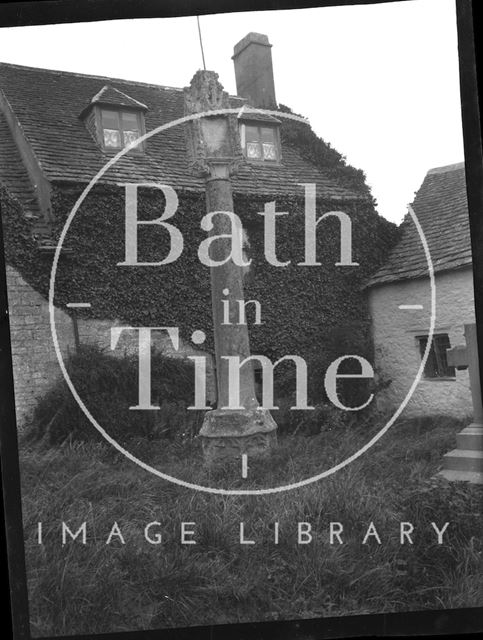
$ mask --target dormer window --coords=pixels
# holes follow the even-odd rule
[[[89,105],[79,114],[86,127],[103,151],[110,152],[119,151],[145,134],[145,126],[144,115],[147,110],[147,106],[112,86],[106,85],[92,98]],[[138,143],[129,153],[142,153],[144,149],[144,143]]]
[[[281,159],[281,154],[279,130],[280,121],[273,117],[267,114],[262,114],[250,113],[247,108],[240,120],[240,137],[242,149],[248,161],[278,164]]]
[[[111,149],[120,149],[134,141],[142,135],[141,130],[140,114],[135,112],[121,111],[101,108],[101,121],[103,140],[103,147]]]
[[[276,132],[274,127],[249,125],[245,125],[245,149],[246,157],[251,160],[255,160],[278,161]]]

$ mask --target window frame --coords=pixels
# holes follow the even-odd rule
[[[282,158],[281,147],[280,128],[279,123],[275,124],[269,121],[255,120],[245,120],[240,123],[240,141],[243,154],[247,162],[268,166],[280,166]],[[272,129],[274,133],[276,160],[265,159],[264,157],[258,158],[249,158],[247,154],[246,131],[246,126],[255,127],[258,129],[258,144],[262,145],[261,138],[261,127]]]
[[[104,141],[104,128],[102,120],[102,112],[107,111],[116,112],[119,126],[118,130],[123,142],[124,140],[124,131],[122,121],[122,113],[134,114],[136,116],[140,138],[145,134],[145,122],[144,113],[138,109],[133,109],[121,106],[105,104],[106,105],[96,105],[96,128],[98,135],[98,141],[102,150],[107,153],[117,154],[127,146],[124,144],[118,147],[107,146]],[[130,149],[128,153],[140,155],[145,152],[145,141],[143,141],[134,148]]]
[[[422,379],[428,381],[456,381],[456,371],[455,367],[448,365],[446,354],[447,349],[451,348],[451,344],[449,334],[445,332],[434,332],[432,338],[432,343],[424,369]],[[421,360],[422,359],[427,343],[429,336],[428,334],[417,334],[415,338]],[[431,375],[427,370],[429,359],[429,355],[433,350],[436,375]],[[438,344],[437,338],[446,338],[448,345],[442,354],[442,346]],[[444,356],[445,362],[441,361]],[[439,371],[442,374],[438,375]],[[425,341],[423,345],[423,340]]]

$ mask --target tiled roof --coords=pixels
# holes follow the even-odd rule
[[[179,89],[124,80],[32,68],[0,63],[0,87],[20,122],[46,177],[51,181],[90,181],[110,157],[98,148],[79,115],[94,97],[108,85],[110,90],[116,90],[147,107],[145,118],[147,132],[184,115],[183,91]],[[103,181],[110,182],[129,181],[155,181],[169,184],[174,187],[199,190],[203,188],[203,181],[191,174],[186,151],[185,131],[182,126],[176,126],[146,140],[146,154],[127,154],[103,176]],[[260,164],[244,166],[233,180],[234,190],[239,193],[270,194],[302,194],[301,182],[316,182],[318,195],[335,199],[347,199],[367,197],[347,188],[301,157],[296,148],[283,145],[281,166]],[[243,99],[233,97],[232,106],[243,106]]]
[[[432,169],[428,172],[416,196],[412,206],[426,238],[431,256],[435,272],[459,268],[471,265],[472,259],[464,162]],[[369,281],[367,286],[428,275],[428,267],[421,241],[417,229],[408,213],[401,226],[402,237],[390,254],[386,262]]]
[[[28,174],[18,151],[17,147],[10,134],[9,125],[0,111],[0,179],[11,195],[12,195],[21,203],[24,213],[29,216],[35,218],[40,217],[40,210],[37,199]]]

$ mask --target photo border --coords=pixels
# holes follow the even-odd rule
[[[43,636],[44,640],[86,640],[93,637],[99,640],[160,640],[217,640],[229,636],[232,640],[252,639],[337,638],[381,636],[470,634],[483,630],[483,607],[473,608],[415,611],[400,613],[373,614],[288,621],[248,623],[89,635]],[[6,541],[13,636],[15,640],[31,639],[23,533],[19,465],[6,285],[6,271],[2,227],[0,223],[0,449]],[[388,3],[396,0],[344,0],[340,1],[246,0],[227,3],[220,0],[173,0],[161,3],[157,0],[84,0],[80,2],[52,0],[33,2],[5,2],[0,7],[0,28],[6,27],[135,18],[168,17],[247,11],[255,11]],[[476,63],[481,56],[475,41],[473,25],[477,22],[477,3],[470,0],[456,0],[462,118],[475,293],[475,306],[481,377],[483,381],[483,250],[483,163],[481,128],[478,101],[478,74]]]

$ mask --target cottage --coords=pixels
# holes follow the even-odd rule
[[[309,125],[284,118],[289,110],[276,102],[271,53],[267,36],[250,33],[235,46],[233,55],[238,95],[229,97],[232,108],[240,108],[238,121],[241,164],[232,179],[235,212],[242,222],[247,260],[244,285],[247,299],[261,300],[264,323],[256,324],[248,317],[252,351],[274,359],[295,352],[321,370],[342,354],[355,353],[371,360],[370,321],[363,284],[383,262],[395,239],[395,226],[378,215],[363,173],[347,165],[342,156],[314,134]],[[88,75],[0,64],[0,202],[5,238],[11,332],[18,420],[27,419],[37,399],[60,374],[49,326],[48,297],[53,254],[64,222],[86,186],[113,156],[138,137],[184,116],[184,89]],[[57,267],[54,300],[59,347],[64,354],[72,352],[77,341],[109,348],[111,326],[120,324],[180,327],[181,346],[178,357],[198,352],[190,337],[200,329],[208,335],[203,348],[213,351],[209,268],[199,264],[197,248],[206,236],[199,224],[206,211],[203,180],[190,165],[185,127],[176,125],[146,139],[137,147],[131,149],[102,175],[81,205],[67,233]],[[155,269],[148,266],[124,267],[125,184],[168,185],[177,192],[176,224],[184,237],[185,249],[177,261]],[[353,267],[333,268],[341,257],[339,216],[328,216],[318,230],[315,250],[319,263],[299,264],[305,248],[304,222],[305,198],[303,185],[313,185],[318,218],[329,212],[342,212],[351,220]],[[146,224],[138,226],[138,262],[153,262],[169,252],[168,238],[158,225]],[[264,259],[264,216],[259,214],[273,201],[277,212],[289,212],[277,225],[277,253],[288,264],[282,269]],[[156,220],[167,206],[164,194],[159,188],[138,188],[138,219]],[[257,113],[253,107],[277,109],[281,117]],[[116,350],[120,355],[135,346],[127,338]],[[158,349],[169,351],[169,341],[159,333]],[[324,393],[321,385],[311,395]]]
[[[425,235],[434,267],[436,303],[435,327],[428,358],[420,381],[405,411],[405,416],[417,416],[442,414],[463,417],[471,415],[472,409],[468,370],[459,370],[449,364],[446,353],[449,347],[465,344],[464,323],[475,323],[472,259],[464,162],[429,170],[414,200],[413,209]],[[368,295],[372,319],[376,366],[387,387],[378,394],[378,402],[383,406],[397,407],[405,397],[415,377],[427,344],[430,322],[430,308],[431,294],[428,266],[419,234],[412,219],[407,215],[402,226],[402,236],[385,263],[368,282]]]

